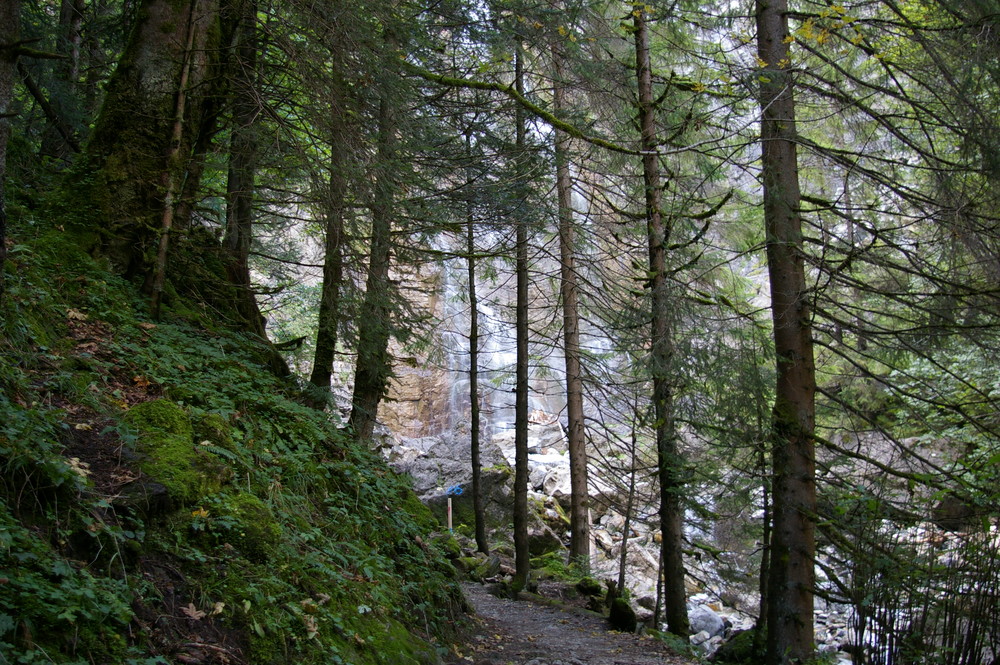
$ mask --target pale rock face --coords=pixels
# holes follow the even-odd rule
[[[552,468],[547,472],[543,481],[543,493],[559,500],[568,502],[571,494],[570,474],[568,465]]]
[[[406,367],[397,371],[397,375],[391,384],[389,394],[390,400],[383,403],[379,409],[379,418],[395,435],[403,437],[422,437],[445,431],[448,426],[448,412],[451,388],[448,373],[441,369],[431,369]]]

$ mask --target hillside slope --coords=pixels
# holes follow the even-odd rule
[[[304,406],[295,384],[266,370],[268,352],[256,341],[213,324],[216,313],[176,297],[162,323],[147,320],[136,291],[78,249],[78,243],[59,228],[13,239],[8,264],[8,293],[0,312],[0,663],[423,663],[439,661],[439,645],[462,610],[462,597],[443,552],[448,538],[433,535],[438,524],[380,458],[352,441],[323,413]],[[18,228],[36,228],[25,218]]]

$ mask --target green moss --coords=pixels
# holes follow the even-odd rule
[[[140,469],[153,480],[164,485],[172,499],[184,504],[189,504],[208,494],[218,492],[231,475],[231,471],[225,466],[207,453],[196,450],[193,446],[191,440],[178,436],[161,434],[144,436],[140,439],[139,450],[146,455],[146,459],[140,462]]]
[[[194,439],[198,442],[208,441],[213,445],[233,452],[237,450],[232,434],[233,430],[225,418],[215,413],[208,412],[200,415],[192,421]]]
[[[575,588],[582,594],[588,596],[598,596],[603,593],[604,589],[601,583],[592,577],[587,576],[582,578],[576,583]]]
[[[186,412],[178,405],[168,400],[161,399],[137,404],[129,410],[125,417],[126,422],[143,433],[156,432],[192,439],[193,431],[190,420]]]
[[[763,652],[755,648],[755,633],[753,629],[734,633],[727,642],[723,642],[713,657],[713,661],[719,663],[748,664],[761,662],[764,656]]]
[[[139,466],[143,473],[164,486],[172,499],[182,504],[189,504],[202,497],[219,491],[232,474],[230,469],[211,454],[197,449],[193,441],[193,431],[189,418],[182,408],[167,400],[157,400],[139,404],[129,410],[125,417],[126,422],[138,430],[137,449],[144,457]]]
[[[362,655],[375,665],[423,665],[440,662],[438,655],[431,645],[410,633],[402,624],[394,620],[390,620],[377,626],[382,629],[368,638],[367,642],[369,646]]]
[[[254,495],[241,492],[234,495],[225,497],[216,504],[217,516],[231,521],[224,536],[226,540],[238,548],[247,558],[257,561],[265,561],[272,556],[281,539],[282,530],[269,507]]]
[[[448,533],[443,533],[435,537],[433,541],[445,555],[449,559],[461,558],[462,552],[460,544],[454,536]]]

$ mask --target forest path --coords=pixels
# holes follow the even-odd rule
[[[448,661],[452,665],[671,665],[692,665],[696,662],[677,655],[660,641],[652,637],[609,631],[606,619],[594,613],[571,607],[543,604],[529,600],[513,600],[494,597],[480,584],[464,584],[464,590],[467,598],[476,611],[476,627],[468,640],[462,656]]]

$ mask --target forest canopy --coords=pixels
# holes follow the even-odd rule
[[[856,663],[988,663],[1000,654],[1000,518],[997,359],[1000,355],[1000,8],[989,0],[751,1],[732,3],[491,0],[487,2],[188,0],[5,0],[0,7],[0,301],[5,315],[4,365],[19,368],[13,327],[31,299],[25,287],[33,248],[71,246],[132,294],[148,326],[181,324],[244,336],[290,399],[338,433],[328,448],[371,444],[410,364],[427,370],[447,355],[466,395],[448,422],[466,421],[478,502],[480,445],[508,418],[516,449],[511,514],[517,589],[527,584],[527,428],[540,383],[556,383],[572,473],[568,557],[586,569],[592,541],[590,518],[595,483],[615,483],[631,511],[637,477],[652,478],[662,591],[655,622],[682,638],[690,633],[685,580],[705,552],[744,577],[756,600],[754,647],[767,664],[807,662],[816,657],[816,602],[848,606]],[[736,521],[744,549],[711,548],[696,537]],[[4,407],[13,409],[31,380],[4,369]],[[13,429],[2,440],[5,474],[14,474]],[[478,503],[475,539],[485,553],[488,539]],[[489,395],[514,393],[501,418]],[[13,631],[0,613],[0,647]]]

